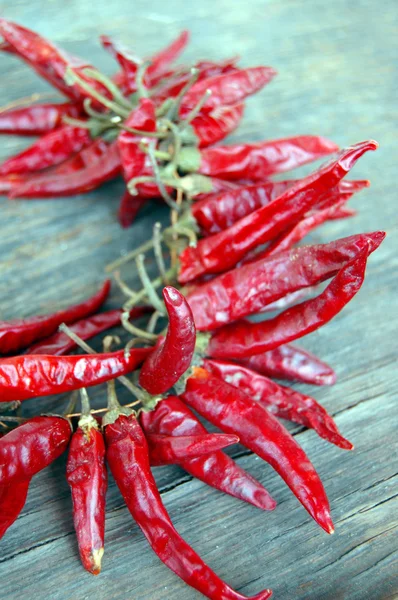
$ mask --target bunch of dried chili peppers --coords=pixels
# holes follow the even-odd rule
[[[0,189],[12,198],[42,198],[86,192],[122,172],[128,188],[120,204],[119,218],[124,227],[132,223],[140,207],[151,198],[161,198],[170,206],[170,226],[163,229],[156,222],[151,238],[142,246],[108,266],[127,298],[122,309],[99,312],[111,289],[108,280],[92,298],[53,314],[0,323],[0,397],[10,411],[23,400],[81,389],[81,412],[24,419],[5,415],[0,422],[23,421],[0,438],[0,537],[11,526],[24,506],[31,478],[69,448],[67,477],[72,493],[74,521],[83,567],[99,574],[104,547],[107,463],[131,513],[159,558],[187,583],[213,600],[245,599],[221,580],[177,533],[164,506],[151,472],[151,466],[177,464],[210,486],[268,511],[277,505],[265,488],[221,450],[238,441],[273,467],[316,522],[328,533],[334,532],[329,503],[320,478],[303,449],[278,419],[283,418],[315,430],[321,437],[345,450],[354,447],[339,431],[332,417],[315,399],[274,381],[271,377],[328,386],[336,380],[332,367],[290,343],[328,323],[355,295],[363,284],[367,259],[384,239],[384,232],[363,233],[319,245],[296,245],[311,231],[326,221],[354,215],[345,203],[369,182],[344,179],[363,153],[378,147],[372,140],[341,149],[327,139],[308,135],[248,144],[214,145],[237,127],[243,114],[243,99],[261,89],[276,73],[271,67],[238,68],[236,58],[222,62],[200,61],[192,68],[171,66],[188,41],[187,32],[146,62],[136,57],[131,50],[103,35],[101,40],[122,68],[110,79],[86,62],[64,52],[28,29],[0,18],[1,50],[19,56],[69,99],[67,103],[16,105],[0,112],[0,132],[42,135],[31,147],[0,165]],[[111,350],[120,339],[106,335],[103,352],[96,354],[85,341],[118,325],[130,335],[123,349]],[[274,176],[334,152],[330,161],[301,178],[275,181]],[[86,388],[107,382],[107,408],[92,410]],[[143,288],[133,291],[115,269],[134,260]],[[129,404],[121,406],[116,394],[116,378],[136,398]],[[153,252],[160,275],[151,281],[144,264],[147,252]],[[223,433],[209,433],[196,413],[217,427]],[[253,598],[264,600],[272,594],[266,589]],[[147,317],[146,327],[137,326],[136,319]],[[70,354],[79,346],[86,354]],[[72,418],[79,416],[74,433]]]

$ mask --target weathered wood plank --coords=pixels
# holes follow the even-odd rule
[[[2,2],[2,14],[34,28],[73,51],[90,57],[111,72],[112,60],[99,48],[95,37],[102,32],[115,34],[147,54],[187,26],[193,31],[193,44],[186,54],[187,60],[210,56],[217,58],[242,53],[244,64],[268,63],[278,68],[281,74],[270,87],[249,102],[244,123],[234,140],[257,139],[300,133],[322,133],[344,145],[372,136],[380,142],[380,150],[363,158],[352,175],[359,178],[371,177],[372,187],[353,200],[361,215],[354,220],[332,223],[313,235],[313,241],[324,241],[356,231],[386,228],[390,236],[369,262],[367,282],[347,310],[329,325],[302,343],[335,366],[340,377],[336,387],[319,389],[301,386],[334,413],[343,433],[357,445],[354,452],[346,453],[326,444],[312,432],[293,428],[324,480],[336,523],[336,534],[329,538],[316,527],[280,479],[258,459],[234,448],[239,463],[262,481],[279,502],[276,510],[268,515],[209,489],[175,468],[159,469],[155,475],[177,528],[225,580],[249,595],[266,586],[274,588],[275,598],[354,600],[398,598],[396,539],[396,389],[396,281],[397,255],[394,240],[398,227],[395,200],[396,154],[394,126],[397,117],[396,36],[396,6],[392,0],[379,4],[364,0],[349,5],[343,0],[327,4],[319,0],[303,3],[254,0],[248,5],[205,0],[199,3],[127,2],[101,3],[93,16],[93,4],[76,0],[47,2],[44,16],[41,2],[22,0],[18,3]],[[73,532],[69,491],[63,475],[65,458],[34,479],[23,514],[1,542],[0,554],[1,598],[13,600],[22,588],[26,596],[64,600],[140,598],[154,600],[199,598],[158,562],[128,514],[112,481],[108,495],[106,549],[103,574],[97,579],[85,574],[79,564]],[[117,181],[92,194],[58,201],[12,202],[1,199],[0,318],[8,318],[48,311],[90,294],[103,277],[103,265],[146,238],[154,220],[153,207],[148,207],[132,231],[121,231],[114,218],[123,185]],[[2,103],[48,87],[16,60],[2,56]],[[66,405],[64,399],[44,399],[26,404],[25,413]],[[4,136],[0,150],[1,158],[29,143]],[[118,306],[121,296],[115,291],[107,306]],[[103,403],[103,389],[92,392],[96,403]],[[132,270],[126,277],[133,286],[136,280]],[[156,206],[157,215],[166,216],[166,211]]]

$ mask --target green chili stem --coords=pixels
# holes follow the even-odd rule
[[[116,260],[106,266],[105,271],[109,272],[113,271],[124,264],[136,258],[139,254],[143,254],[147,251],[153,248],[154,241],[155,240],[151,239],[146,242],[137,248]]]
[[[155,258],[159,272],[165,283],[167,283],[166,274],[166,270],[163,255],[161,244],[162,240],[161,227],[161,223],[157,222],[153,228],[153,246]]]
[[[155,290],[149,277],[144,265],[145,256],[141,254],[136,257],[136,263],[139,276],[144,289],[149,300],[153,306],[160,314],[165,315],[165,308],[163,303],[158,296]]]
[[[123,327],[130,333],[141,338],[152,341],[157,341],[157,335],[148,332],[142,329],[135,326],[129,322],[129,312],[125,311],[122,315],[121,319]]]
[[[127,118],[130,112],[126,109],[109,99],[102,95],[83,79],[76,74],[69,66],[66,70],[65,79],[66,83],[69,85],[76,83],[91,96],[103,105],[122,117]]]
[[[133,104],[123,95],[117,85],[109,78],[98,71],[94,69],[89,68],[85,68],[83,71],[87,76],[97,81],[103,85],[111,94],[116,101],[123,107],[130,111],[134,108]]]

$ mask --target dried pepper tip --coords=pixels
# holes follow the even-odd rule
[[[94,575],[100,574],[101,570],[101,563],[104,552],[104,547],[100,547],[102,548],[93,550],[90,556],[90,560],[85,560],[83,565],[85,569]]]

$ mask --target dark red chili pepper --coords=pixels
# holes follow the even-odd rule
[[[98,187],[105,182],[113,178],[119,174],[121,170],[121,164],[116,141],[108,146],[107,150],[102,156],[96,157],[95,161],[84,168],[70,172],[67,170],[53,173],[51,172],[29,178],[23,183],[17,186],[13,186],[8,196],[13,199],[20,198],[42,198],[67,196],[80,193],[85,193]]]
[[[36,474],[50,464],[64,452],[69,442],[71,434],[71,426],[68,420],[61,417],[51,416],[39,416],[31,419],[12,430],[0,439],[0,486],[7,485],[18,482],[29,480]]]
[[[317,297],[307,300],[284,311],[274,318],[258,323],[253,323],[243,320],[227,326],[221,329],[213,335],[210,341],[208,351],[209,355],[216,358],[222,358],[232,356],[236,358],[249,356],[267,351],[301,337],[317,329],[328,322],[343,309],[359,290],[364,280],[367,257],[370,249],[365,248],[359,252],[357,256],[340,269],[326,289]]]
[[[115,309],[97,314],[93,316],[79,320],[70,325],[68,328],[82,339],[87,340],[111,328],[121,324],[122,309]],[[76,343],[66,334],[62,332],[56,332],[51,336],[29,347],[25,353],[27,354],[64,355],[69,353],[76,347]],[[130,321],[135,319],[153,310],[150,306],[143,306],[132,309],[129,314]]]
[[[170,464],[177,464],[199,456],[217,452],[228,446],[239,443],[239,437],[234,435],[205,433],[197,435],[182,435],[173,437],[169,435],[145,433],[148,446],[150,462],[152,466],[160,466]]]
[[[118,213],[118,219],[120,224],[123,228],[127,228],[132,225],[137,215],[140,210],[149,200],[149,198],[142,197],[138,196],[133,196],[126,190],[123,194],[119,204]]]
[[[163,289],[163,297],[169,320],[169,325],[166,337],[163,343],[155,349],[145,361],[141,369],[139,380],[140,385],[152,394],[161,394],[169,390],[187,370],[190,365],[195,350],[196,336],[196,331],[191,309],[188,303],[178,290],[170,286]]]
[[[126,358],[124,350],[112,353],[106,353],[94,355],[76,355],[70,356],[26,355],[0,359],[0,402],[5,402],[13,400],[23,400],[34,397],[51,395],[100,384],[109,380],[132,372],[147,356],[151,348],[132,348]]]
[[[162,75],[169,66],[178,58],[189,42],[190,34],[188,30],[183,30],[176,39],[163,49],[149,58],[150,64],[148,67],[147,76],[154,84],[154,79]]]
[[[277,419],[262,406],[246,394],[200,368],[194,367],[192,376],[188,378],[185,391],[182,397],[190,406],[223,431],[240,436],[241,443],[271,465],[279,474],[316,522],[328,533],[333,533],[333,527],[328,500],[320,478],[305,453],[296,441]]]
[[[199,115],[191,121],[191,125],[195,133],[199,140],[199,147],[202,148],[213,144],[223,139],[237,128],[243,116],[244,108],[244,104],[237,104],[232,106],[220,106],[210,112],[201,111]]]
[[[249,503],[263,510],[274,510],[276,503],[267,491],[259,482],[246,472],[225,453],[220,451],[180,462],[181,467],[196,478],[210,486],[241,500]],[[149,412],[141,412],[140,417],[141,424],[146,434],[157,434],[178,436],[183,435],[202,435],[208,433],[201,422],[177,396],[169,396],[158,404],[155,409]]]
[[[251,356],[244,359],[239,359],[239,362],[252,370],[266,376],[318,385],[331,385],[335,383],[336,379],[336,375],[334,371],[331,367],[309,352],[295,346],[288,344],[284,344],[274,349],[261,354]]]
[[[126,417],[122,415],[114,422],[105,426],[105,435],[107,446],[107,460],[115,480],[131,514],[143,532],[155,553],[165,564],[188,584],[213,600],[242,600],[246,597],[234,591],[213,572],[181,537],[175,529],[163,504],[150,468],[147,443],[135,416]],[[253,597],[257,600],[264,600],[270,596],[271,592],[267,590]]]
[[[335,275],[340,268],[353,258],[364,248],[369,249],[369,253],[377,249],[385,236],[385,232],[374,232],[354,235],[325,244],[295,248],[235,269],[199,286],[190,292],[187,297],[193,313],[197,329],[204,331],[214,329],[244,316],[262,311],[265,306],[293,292],[319,283]]]
[[[22,510],[25,504],[29,487],[30,479],[29,479],[0,486],[0,540],[11,525],[15,522]]]
[[[78,320],[97,312],[105,301],[109,294],[111,286],[110,280],[106,280],[99,291],[87,300],[52,314],[29,317],[25,319],[18,319],[0,322],[0,353],[6,354],[17,351],[30,345],[31,343],[48,336],[55,332],[61,323],[71,324]]]
[[[320,404],[313,398],[290,388],[279,385],[273,381],[243,366],[218,360],[204,360],[205,369],[247,394],[262,405],[275,416],[295,422],[315,430],[319,436],[343,449],[352,450],[354,446],[341,435],[334,420]]]
[[[179,279],[182,284],[207,273],[219,273],[227,270],[235,265],[250,251],[258,246],[271,240],[292,224],[296,222],[314,206],[320,195],[336,185],[349,171],[360,157],[368,150],[375,150],[377,146],[376,142],[371,141],[358,144],[340,152],[336,160],[331,161],[287,190],[272,202],[241,219],[228,229],[208,238],[199,241],[195,248],[189,247],[184,250],[180,256],[181,265]]]
[[[73,507],[73,517],[81,561],[85,569],[95,575],[99,574],[101,570],[101,561],[104,551],[105,511],[105,502],[107,487],[107,471],[105,465],[105,445],[103,435],[99,430],[97,420],[92,415],[83,415],[79,421],[78,428],[72,437],[70,445],[66,470],[67,480],[71,488]]]
[[[211,90],[211,94],[204,104],[204,108],[207,110],[222,106],[232,105],[240,103],[247,97],[257,92],[273,79],[277,72],[271,67],[260,66],[240,70],[204,79],[195,83],[192,87],[185,95],[182,101],[180,113],[182,117],[202,99],[207,90]]]
[[[0,165],[0,175],[5,175],[17,173],[25,173],[38,171],[61,163],[73,154],[80,151],[83,147],[89,145],[92,141],[86,129],[65,125],[44,135],[28,148],[19,154],[8,159]]]
[[[46,133],[55,129],[61,125],[64,116],[78,117],[80,113],[80,107],[71,103],[66,103],[62,104],[35,104],[28,106],[8,110],[0,113],[0,133],[20,135],[40,135]]]

